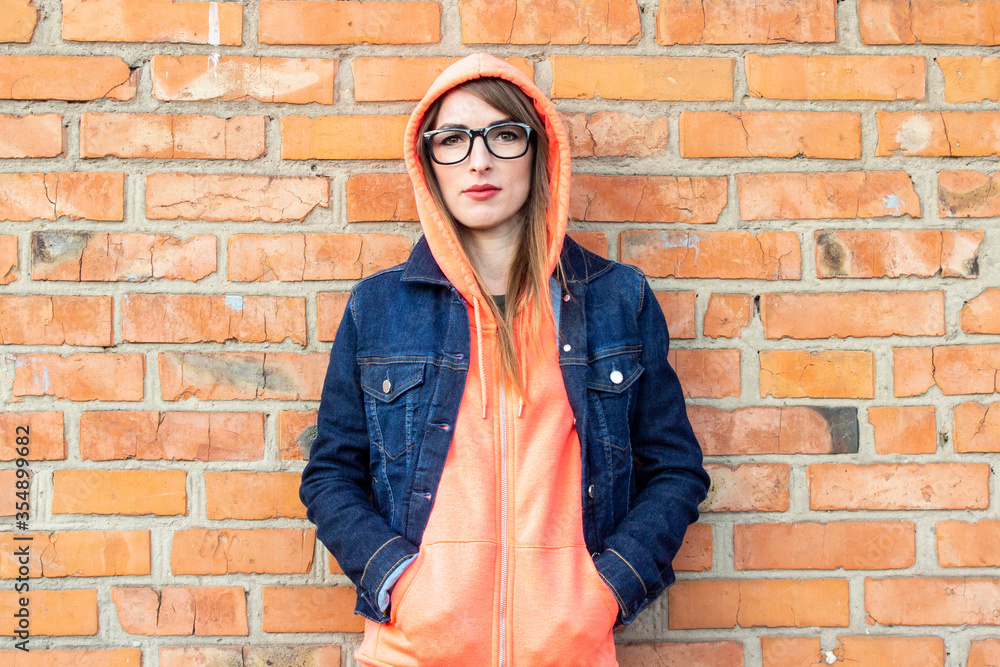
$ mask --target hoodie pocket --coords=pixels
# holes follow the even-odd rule
[[[496,544],[492,542],[435,542],[421,545],[417,558],[404,572],[390,594],[391,605],[390,622],[380,629],[375,656],[382,663],[402,667],[456,667],[472,665],[490,665],[492,661],[495,575],[496,569]]]
[[[558,667],[615,667],[617,663],[612,630],[618,613],[618,605],[610,588],[603,582],[585,546],[568,546],[548,548],[517,547],[517,568],[514,574],[513,632],[515,638],[513,664]]]

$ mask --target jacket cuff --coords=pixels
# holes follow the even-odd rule
[[[594,562],[598,572],[611,589],[618,601],[620,609],[618,621],[624,625],[630,624],[635,617],[649,602],[649,597],[647,587],[637,572],[622,555],[613,549],[607,549],[594,557]]]
[[[396,536],[391,538],[375,551],[368,561],[363,571],[360,581],[360,592],[365,601],[375,610],[379,610],[378,599],[380,592],[393,572],[409,558],[416,555],[418,551],[417,547],[401,536]],[[382,615],[388,620],[383,611]]]
[[[385,613],[388,608],[390,600],[389,595],[393,587],[404,571],[417,556],[413,555],[407,557],[389,573],[379,590],[377,596],[378,608],[381,613]]]

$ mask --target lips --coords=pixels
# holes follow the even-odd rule
[[[502,190],[499,188],[491,184],[482,184],[480,185],[475,185],[465,189],[464,194],[473,199],[479,201],[489,199],[498,194]]]

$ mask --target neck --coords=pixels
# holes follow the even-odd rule
[[[505,294],[507,286],[510,264],[517,245],[520,223],[502,224],[489,229],[480,229],[465,228],[465,238],[471,261],[482,278],[491,294]]]

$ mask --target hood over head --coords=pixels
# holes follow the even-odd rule
[[[554,105],[523,72],[499,58],[486,54],[475,54],[463,58],[450,66],[436,79],[410,116],[404,136],[404,158],[414,189],[417,209],[423,232],[432,253],[441,270],[468,302],[483,298],[459,239],[439,210],[428,187],[419,156],[420,145],[423,140],[419,133],[419,128],[430,106],[451,89],[467,81],[483,77],[498,77],[515,84],[533,100],[535,110],[544,122],[549,144],[548,163],[550,200],[546,218],[548,234],[547,244],[545,284],[555,268],[563,242],[568,218],[570,179],[570,151],[567,136]],[[543,299],[543,308],[548,299]]]

